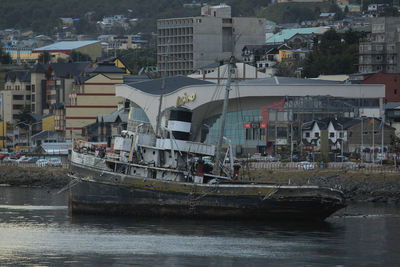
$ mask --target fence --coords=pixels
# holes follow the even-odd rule
[[[400,167],[393,165],[383,165],[371,163],[360,164],[351,162],[335,162],[324,164],[317,163],[313,162],[308,163],[292,162],[244,162],[241,167],[258,170],[295,170],[293,169],[307,171],[319,169],[336,170],[345,170],[361,172],[376,173],[384,172],[387,173],[396,173],[400,172]]]
[[[69,162],[64,162],[60,165],[62,166],[49,166],[44,164],[28,163],[7,162],[0,161],[0,166],[12,166],[26,168],[50,168],[48,167],[57,168],[62,168],[66,169],[69,168]]]

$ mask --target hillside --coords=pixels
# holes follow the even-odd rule
[[[336,4],[332,4],[328,2],[321,3],[290,3],[272,4],[267,7],[260,12],[259,16],[266,18],[277,23],[290,23],[301,22],[307,20],[313,20],[318,18],[321,12],[333,12],[337,14],[338,18],[342,18],[342,12]]]
[[[200,15],[200,7],[184,8],[183,4],[188,3],[192,3],[192,0],[148,0],[144,1],[138,0],[87,0],[83,1],[77,0],[1,0],[0,17],[0,29],[10,28],[25,29],[30,29],[38,33],[49,34],[55,32],[59,26],[59,17],[84,18],[85,14],[90,11],[94,11],[95,15],[92,19],[93,23],[103,17],[118,14],[122,14],[129,18],[137,18],[141,19],[141,23],[136,27],[138,31],[147,32],[154,31],[156,27],[156,19],[163,18],[180,17]],[[257,11],[262,7],[267,5],[267,1],[263,0],[226,0],[225,3],[232,6],[232,12],[234,16],[255,16]],[[219,4],[219,1],[203,1],[212,4]]]

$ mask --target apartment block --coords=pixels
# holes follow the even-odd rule
[[[123,76],[127,74],[127,70],[125,69],[116,67],[113,63],[99,63],[95,68],[89,71],[89,77],[84,77],[78,82],[74,86],[69,97],[70,101],[70,104],[66,106],[66,139],[82,137],[82,129],[86,126],[95,122],[97,118],[98,114],[109,114],[117,110],[119,106],[123,106],[124,102],[123,98],[115,96],[115,84],[123,84]]]
[[[266,23],[266,19],[239,17],[231,17],[231,10],[230,6],[222,4],[217,6],[208,6],[202,7],[201,16],[181,18],[161,19],[157,21],[158,36],[157,53],[157,62],[158,70],[168,76],[189,74],[195,70],[209,64],[223,60],[229,59],[232,55],[241,60],[243,47],[249,44],[260,45],[265,43]]]
[[[400,17],[380,17],[371,19],[372,30],[368,41],[360,42],[359,47],[359,72],[374,72],[381,71],[385,73],[400,73],[400,67],[399,55],[400,51]]]
[[[8,72],[6,76],[6,80],[4,90],[0,92],[2,96],[2,103],[1,116],[5,121],[15,123],[18,117],[18,115],[25,107],[30,105],[31,99],[31,79],[29,70],[19,70],[17,71],[12,71]]]

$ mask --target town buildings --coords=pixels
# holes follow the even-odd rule
[[[115,97],[115,85],[123,83],[123,76],[128,74],[127,69],[116,67],[114,63],[103,62],[98,64],[92,69],[88,70],[89,76],[83,77],[76,81],[70,95],[70,104],[66,106],[66,138],[69,139],[73,137],[81,137],[83,127],[93,123],[96,121],[98,114],[109,114],[118,109],[118,107],[124,105],[124,99],[120,97]]]
[[[400,73],[400,61],[399,57],[400,51],[400,33],[398,30],[398,26],[400,23],[400,17],[380,17],[371,19],[372,30],[368,41],[360,42],[359,47],[359,72],[364,73],[381,71],[387,73]]]
[[[223,4],[216,6],[204,6],[201,10],[201,16],[183,18],[161,19],[157,21],[158,40],[157,47],[157,66],[159,71],[167,74],[167,76],[187,74],[203,66],[226,59],[233,55],[240,60],[242,59],[242,50],[245,45],[249,44],[260,45],[265,43],[266,20],[257,18],[231,17],[231,7]]]

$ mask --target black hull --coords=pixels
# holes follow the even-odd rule
[[[73,165],[71,169],[82,178],[70,188],[70,209],[73,214],[89,214],[124,215],[142,217],[175,217],[198,218],[278,220],[287,219],[312,220],[323,220],[339,209],[345,206],[342,195],[339,191],[324,188],[310,187],[254,187],[250,186],[246,187],[212,186],[193,184],[186,184],[133,177],[119,174],[102,172],[80,166]]]

